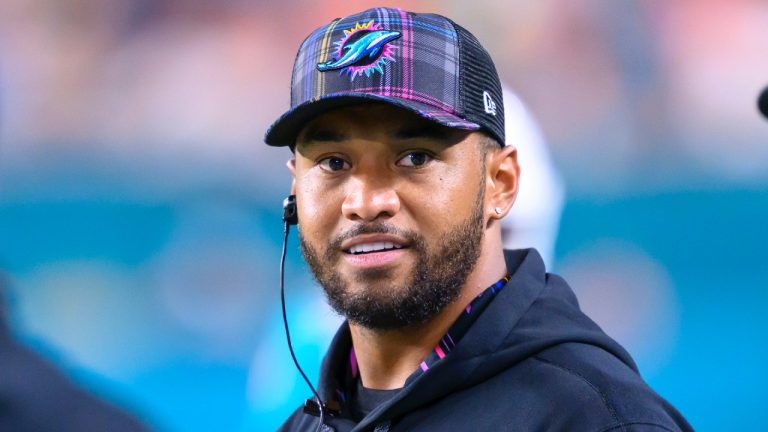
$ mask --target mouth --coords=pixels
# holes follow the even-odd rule
[[[383,266],[393,264],[402,257],[409,246],[407,241],[396,236],[381,234],[364,234],[348,240],[341,247],[347,262],[354,267],[359,268],[370,268]]]
[[[384,251],[404,249],[408,247],[408,242],[400,237],[388,234],[372,233],[374,234],[365,234],[359,235],[347,240],[341,244],[341,248],[344,253],[354,255],[377,253]]]
[[[384,251],[401,249],[405,248],[405,246],[391,242],[383,241],[385,242],[371,242],[358,244],[353,246],[348,249],[344,250],[344,252],[350,254],[355,255],[372,253]]]

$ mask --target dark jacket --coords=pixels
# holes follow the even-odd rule
[[[358,423],[339,415],[327,419],[326,424],[336,431],[520,431],[668,431],[691,430],[690,426],[677,410],[652,390],[641,378],[629,354],[580,311],[575,295],[561,277],[546,273],[541,257],[535,250],[504,251],[509,273],[513,274],[507,285],[480,315],[453,351],[416,379],[408,380],[397,396],[372,411]],[[351,341],[349,329],[345,323],[336,335],[322,366],[319,391],[325,400],[335,400],[334,391],[346,367]],[[283,430],[311,431],[316,429],[318,418],[305,413],[300,407],[283,425]]]
[[[0,294],[0,432],[82,432],[99,431],[122,432],[143,432],[149,430],[130,415],[79,388],[54,366],[15,340],[5,323],[1,291]]]

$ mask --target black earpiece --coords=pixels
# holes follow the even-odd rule
[[[289,195],[283,202],[283,221],[291,225],[298,225],[298,217],[297,210],[296,199],[295,195]]]

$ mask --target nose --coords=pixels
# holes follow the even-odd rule
[[[355,221],[371,222],[379,218],[389,218],[394,216],[400,209],[400,200],[396,191],[391,185],[374,183],[366,179],[356,179],[350,189],[342,205],[342,213],[345,218]]]

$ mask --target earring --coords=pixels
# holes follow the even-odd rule
[[[495,207],[495,211],[497,215],[501,215],[502,213],[502,211],[497,207]]]

